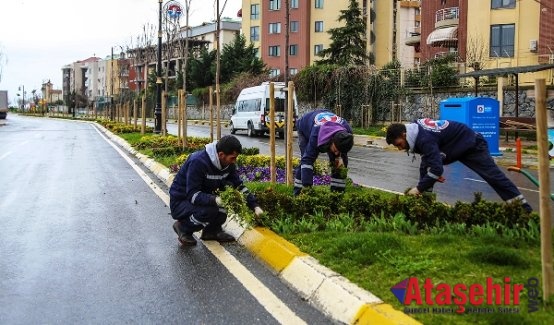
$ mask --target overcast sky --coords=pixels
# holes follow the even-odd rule
[[[153,24],[157,27],[158,15],[158,0],[1,0],[0,5],[0,67],[1,71],[0,90],[8,90],[9,101],[14,105],[19,86],[24,85],[28,97],[33,89],[40,91],[41,84],[49,80],[53,83],[55,89],[62,89],[62,67],[67,64],[94,56],[104,58],[111,53],[111,46],[127,46],[139,36],[144,25],[148,23]],[[215,20],[215,0],[191,0],[190,26],[195,26],[205,22]],[[228,0],[222,16],[237,19],[237,13],[241,7],[242,0]],[[221,9],[227,0],[219,0]],[[184,16],[180,22],[184,26]]]

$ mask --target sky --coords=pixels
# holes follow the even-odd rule
[[[40,94],[41,84],[50,80],[53,84],[54,89],[62,89],[62,67],[73,62],[86,59],[93,56],[104,58],[111,54],[111,47],[128,46],[139,36],[144,25],[149,24],[157,27],[159,2],[154,0],[3,0],[0,3],[0,90],[7,90],[10,103],[15,106],[19,87],[24,86],[28,98],[34,88]],[[189,24],[193,26],[216,20],[216,0],[191,0]],[[241,8],[242,0],[219,0],[222,16],[237,19],[237,13]],[[185,0],[181,0],[181,5],[184,9]],[[185,25],[185,20],[182,16],[181,25]]]

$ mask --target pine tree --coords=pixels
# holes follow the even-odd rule
[[[228,82],[235,76],[244,72],[256,75],[265,72],[265,65],[261,59],[256,56],[256,50],[253,44],[246,45],[246,38],[241,34],[237,34],[233,41],[223,47],[221,58],[221,82],[224,83]]]
[[[366,51],[366,24],[362,17],[362,13],[356,0],[351,0],[348,9],[340,11],[339,22],[344,20],[345,24],[343,27],[333,28],[328,32],[331,36],[331,43],[329,48],[322,50],[318,55],[324,58],[316,63],[320,64],[357,65],[365,65],[368,61],[369,57]]]

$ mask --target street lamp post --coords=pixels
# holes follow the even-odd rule
[[[18,87],[18,91],[22,91],[22,100],[21,111],[24,112],[25,110],[25,89],[23,84],[22,86]],[[19,92],[17,95],[18,96],[20,96]]]
[[[161,118],[161,94],[162,90],[161,88],[162,84],[161,75],[161,70],[162,72],[161,66],[162,62],[161,58],[162,50],[161,51],[162,43],[162,4],[163,0],[159,0],[159,10],[158,14],[159,14],[158,36],[157,59],[157,69],[156,92],[156,96],[155,119],[155,125],[154,132],[158,134],[161,133],[161,127],[162,123]]]

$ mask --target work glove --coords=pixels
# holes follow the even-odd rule
[[[255,207],[254,212],[257,217],[259,217],[265,212],[259,207]]]
[[[218,206],[222,207],[223,205],[223,203],[221,197],[217,196],[216,195],[215,201]]]
[[[406,195],[417,196],[419,196],[421,194],[419,190],[418,191],[417,187],[415,187],[411,188],[411,189],[407,191]]]

